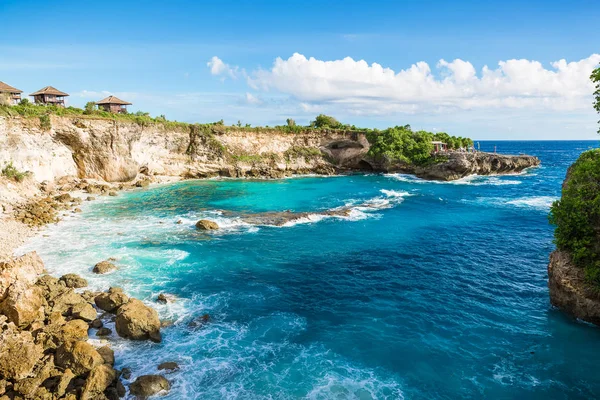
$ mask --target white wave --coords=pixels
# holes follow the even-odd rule
[[[511,185],[517,185],[522,183],[522,181],[506,179],[503,179],[503,175],[471,175],[452,181],[443,181],[427,180],[416,177],[412,175],[404,174],[385,174],[386,177],[403,182],[421,184],[434,184],[457,185],[466,185],[479,186],[488,185],[492,186]],[[512,174],[507,176],[514,176],[523,175],[521,174]]]
[[[514,206],[529,208],[540,209],[544,210],[549,209],[554,201],[558,199],[557,197],[549,196],[534,196],[530,197],[525,197],[508,201],[507,204],[516,205]]]

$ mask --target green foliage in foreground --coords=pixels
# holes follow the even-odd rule
[[[599,114],[600,112],[600,66],[594,70],[591,75],[590,78],[595,85],[595,86],[594,99],[595,97],[594,107]],[[600,133],[600,129],[599,127],[598,133]],[[600,125],[600,120],[599,123]]]
[[[436,160],[432,155],[434,148],[432,141],[440,141],[446,143],[449,149],[467,148],[473,145],[472,139],[451,136],[444,132],[434,133],[423,131],[413,131],[409,125],[398,126],[381,131],[376,130],[367,132],[367,138],[371,145],[369,155],[375,158],[385,158],[391,161],[396,161],[420,165],[428,164],[432,161]]]
[[[11,179],[17,182],[22,182],[28,175],[28,173],[19,171],[13,164],[14,163],[10,162],[2,169],[1,173],[5,178]]]
[[[575,265],[585,269],[585,276],[589,283],[600,289],[600,162],[600,148],[582,153],[576,162],[570,167],[567,178],[567,185],[563,187],[561,199],[554,202],[549,215],[550,222],[556,226],[554,234],[556,244],[558,248],[569,252]]]

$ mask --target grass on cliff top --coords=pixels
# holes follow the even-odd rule
[[[550,222],[555,225],[554,240],[558,249],[567,251],[571,254],[574,265],[585,269],[586,280],[600,292],[600,148],[582,153],[576,162],[569,168],[561,199],[554,202],[549,215]]]

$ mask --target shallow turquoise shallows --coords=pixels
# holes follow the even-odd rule
[[[600,329],[574,320],[549,307],[546,264],[554,245],[547,215],[552,201],[558,198],[566,169],[583,150],[597,146],[597,142],[481,142],[482,150],[539,155],[543,166],[519,175],[466,178],[453,183],[433,183],[398,174],[330,177],[307,177],[279,180],[212,180],[190,181],[131,192],[85,204],[82,215],[71,216],[22,248],[38,250],[53,275],[76,271],[86,277],[94,288],[117,286],[155,306],[162,318],[175,323],[164,329],[162,344],[128,341],[112,336],[118,368],[128,366],[135,376],[154,372],[162,361],[177,361],[182,370],[168,375],[174,385],[167,399],[286,399],[299,398],[322,399],[510,399],[594,398],[600,395]],[[312,212],[308,217],[281,227],[250,225],[242,217],[262,212],[287,210]],[[94,263],[115,256],[120,270],[100,276],[90,273]],[[211,234],[197,231],[193,225],[200,218],[215,220],[223,229]],[[352,209],[347,216],[324,216],[318,213],[347,205]],[[178,301],[164,305],[153,302],[161,291],[176,296]],[[204,313],[210,316],[208,323],[202,321]]]

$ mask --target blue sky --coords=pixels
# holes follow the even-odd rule
[[[0,0],[0,17],[15,29],[4,29],[0,42],[0,79],[29,93],[49,84],[69,93],[69,104],[79,106],[112,93],[134,103],[131,110],[142,110],[176,120],[206,122],[218,120],[264,125],[283,124],[288,116],[304,124],[320,112],[332,114],[342,121],[360,126],[381,127],[404,124],[482,139],[595,139],[597,116],[593,113],[589,70],[600,62],[600,2],[596,1],[337,1],[238,1],[204,2],[165,1],[122,2],[111,8],[101,2]],[[565,59],[563,67],[552,63]]]

